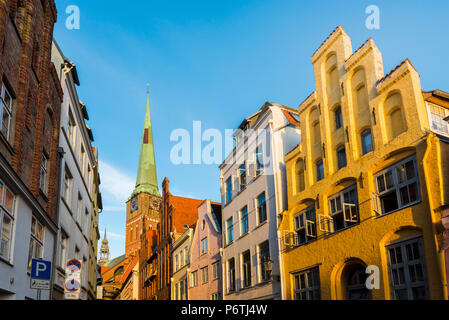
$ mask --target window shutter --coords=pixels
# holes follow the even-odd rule
[[[358,218],[357,207],[355,204],[345,203],[343,203],[343,207],[344,219],[346,222],[350,222],[355,223],[353,222],[358,222]]]

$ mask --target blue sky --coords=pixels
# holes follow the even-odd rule
[[[236,127],[244,118],[253,113],[268,100],[296,108],[314,89],[314,82],[311,56],[335,27],[341,24],[351,38],[353,51],[371,36],[383,55],[385,74],[408,57],[420,74],[423,90],[441,89],[449,92],[447,59],[449,50],[447,13],[449,6],[446,0],[428,2],[404,0],[388,1],[363,0],[343,1],[328,0],[304,1],[249,0],[245,1],[167,1],[137,0],[126,2],[99,0],[57,0],[58,18],[54,35],[65,55],[77,64],[81,84],[78,88],[80,98],[87,106],[95,140],[94,144],[99,150],[104,210],[100,215],[100,230],[107,226],[111,255],[115,257],[124,253],[125,217],[125,203],[135,184],[146,99],[146,83],[150,83],[150,103],[159,183],[167,176],[171,182],[171,192],[176,195],[219,201],[219,171],[217,165],[173,165],[170,161],[170,150],[176,144],[170,141],[170,134],[174,129],[183,128],[192,131],[192,121],[201,120],[203,130],[210,128],[222,130]],[[374,4],[380,8],[380,30],[369,30],[365,27],[366,7]],[[64,24],[67,18],[66,9],[70,4],[80,7],[80,30],[68,30]]]

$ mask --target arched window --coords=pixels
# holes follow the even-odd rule
[[[362,132],[361,136],[362,154],[364,155],[368,153],[373,151],[373,145],[372,134],[371,129],[367,129]]]
[[[304,160],[302,159],[298,159],[296,163],[296,179],[297,193],[301,192],[305,190],[305,180],[304,169],[305,171]]]
[[[354,266],[350,269],[348,273],[347,284],[347,300],[371,300],[371,292],[367,288],[365,283],[368,276],[365,271],[366,268],[360,264]]]
[[[328,57],[328,58],[326,62],[327,84],[328,92],[330,94],[334,92],[339,86],[339,78],[337,66],[337,57],[334,53]]]
[[[401,133],[405,131],[405,128],[403,122],[402,113],[400,108],[396,108],[390,115],[391,131],[391,136],[392,138],[396,137]]]

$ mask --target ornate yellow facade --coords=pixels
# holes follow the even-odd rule
[[[371,38],[353,53],[350,38],[339,25],[312,56],[315,77],[316,89],[298,108],[301,121],[301,143],[286,156],[286,164],[289,210],[283,213],[279,230],[282,237],[280,258],[283,265],[283,299],[447,299],[446,267],[442,250],[444,230],[438,208],[449,203],[448,140],[432,131],[428,102],[421,88],[419,75],[408,58],[386,75],[383,70],[382,56]],[[447,109],[449,100],[436,94],[432,102]],[[366,280],[376,286],[370,290],[366,287]]]

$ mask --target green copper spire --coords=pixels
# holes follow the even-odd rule
[[[154,148],[152,132],[149,97],[149,91],[147,91],[147,101],[142,142],[141,146],[138,170],[136,186],[130,198],[130,199],[141,193],[146,193],[160,197],[160,193],[158,187],[156,169]]]

